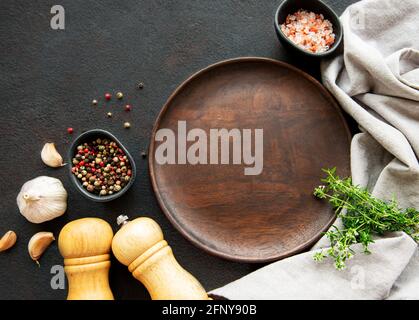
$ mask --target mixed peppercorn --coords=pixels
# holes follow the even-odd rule
[[[124,98],[124,94],[120,91],[117,91],[115,95],[118,100],[122,100]],[[105,101],[109,102],[112,98],[112,94],[108,92],[104,94],[104,97]],[[132,109],[132,105],[128,104],[127,103],[124,107],[125,112],[130,112]],[[137,85],[137,89],[141,90],[145,87],[143,82],[139,82]],[[131,126],[130,122],[124,122],[123,127],[128,130]],[[99,101],[97,99],[93,99],[92,102],[91,102],[93,106],[98,106]],[[74,130],[73,128],[69,127],[67,130],[68,134],[73,134]],[[107,112],[106,115],[109,119],[113,117],[113,113],[111,112]]]
[[[72,160],[72,172],[82,184],[87,191],[101,196],[111,195],[121,191],[129,182],[132,176],[132,171],[129,159],[125,153],[116,142],[106,138],[99,138],[89,143],[83,143],[77,147],[77,152]]]

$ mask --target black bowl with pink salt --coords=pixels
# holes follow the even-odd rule
[[[299,56],[319,58],[329,57],[340,52],[343,35],[341,23],[336,13],[328,6],[320,0],[285,0],[278,8],[275,15],[274,27],[279,40],[283,46]]]

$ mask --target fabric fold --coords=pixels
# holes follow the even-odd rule
[[[280,299],[305,299],[309,300],[316,299],[382,299],[387,298],[394,283],[409,263],[416,250],[416,244],[411,238],[403,233],[395,233],[379,240],[370,247],[373,254],[365,255],[360,245],[354,246],[356,254],[347,269],[339,271],[334,268],[332,261],[316,262],[312,259],[313,251],[306,252],[284,260],[271,264],[221,288],[211,291],[210,294],[236,300],[241,299],[261,299],[265,300]]]
[[[351,145],[351,172],[354,183],[368,188],[374,196],[387,200],[396,197],[402,207],[412,207],[419,209],[419,51],[419,0],[365,0],[354,4],[346,9],[341,18],[344,34],[344,54],[321,64],[322,82],[335,97],[343,109],[358,122],[361,132],[353,137]],[[230,299],[419,299],[419,257],[417,244],[405,233],[393,233],[377,239],[370,247],[372,254],[368,255],[359,252],[347,263],[348,268],[342,271],[335,270],[332,262],[328,259],[320,263],[313,261],[313,251],[328,244],[327,239],[323,238],[310,251],[273,263],[221,288],[213,290],[212,294]],[[360,251],[357,244],[354,249]]]

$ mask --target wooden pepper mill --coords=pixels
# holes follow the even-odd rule
[[[129,221],[127,216],[119,216],[117,221],[121,228],[115,235],[112,242],[112,250],[115,256],[122,264],[126,265],[135,278],[141,282],[147,289],[150,295],[153,300],[207,300],[208,296],[205,290],[199,282],[188,272],[179,265],[174,256],[171,248],[164,239],[162,231],[158,224],[150,218],[142,217]]]
[[[67,276],[69,288],[67,300],[114,300],[109,284],[108,276],[111,263],[110,260],[110,252],[113,235],[112,229],[106,221],[96,218],[83,218],[71,222],[64,226],[59,235],[58,244],[61,255],[64,257],[65,272]]]

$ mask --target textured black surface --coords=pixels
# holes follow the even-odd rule
[[[135,217],[140,215],[151,216],[160,224],[180,263],[200,280],[208,290],[221,286],[246,274],[261,266],[233,263],[210,256],[191,245],[171,226],[158,207],[149,181],[147,161],[141,157],[141,152],[147,149],[152,126],[160,109],[171,92],[190,74],[216,61],[239,56],[263,56],[291,62],[314,75],[318,76],[318,64],[298,60],[288,55],[277,42],[273,26],[273,15],[280,1],[263,0],[169,1],[98,1],[64,0],[58,1],[66,9],[66,29],[55,31],[50,28],[50,8],[54,3],[47,1],[29,1],[1,0],[0,5],[0,97],[1,105],[0,128],[0,179],[1,207],[0,234],[14,229],[19,237],[16,247],[0,255],[0,299],[65,299],[67,290],[52,290],[50,284],[50,267],[63,262],[55,242],[41,259],[40,269],[30,259],[27,252],[27,242],[34,233],[40,231],[52,231],[57,236],[64,223],[80,217],[93,216],[104,218],[115,227],[115,218],[122,213]],[[85,199],[70,184],[66,169],[50,169],[42,163],[39,154],[44,143],[53,140],[64,157],[73,138],[79,133],[92,128],[103,128],[115,134],[131,152],[137,162],[138,174],[134,186],[122,198],[107,204],[95,203]],[[65,215],[50,222],[39,225],[32,224],[20,215],[16,203],[16,197],[23,182],[40,175],[48,175],[61,179],[69,193],[68,211]],[[149,299],[148,294],[141,284],[134,280],[126,267],[113,260],[110,280],[116,299]],[[121,90],[125,95],[123,102],[104,103],[103,93]],[[326,2],[340,14],[353,0],[330,0]],[[119,107],[128,102],[133,105],[133,111],[127,114]],[[133,126],[129,131],[123,128],[123,121],[130,121]],[[144,81],[144,90],[136,90],[137,81]],[[99,98],[98,107],[91,106],[92,98]],[[74,136],[67,134],[66,127],[74,127]],[[110,119],[105,116],[110,110],[115,115]]]

